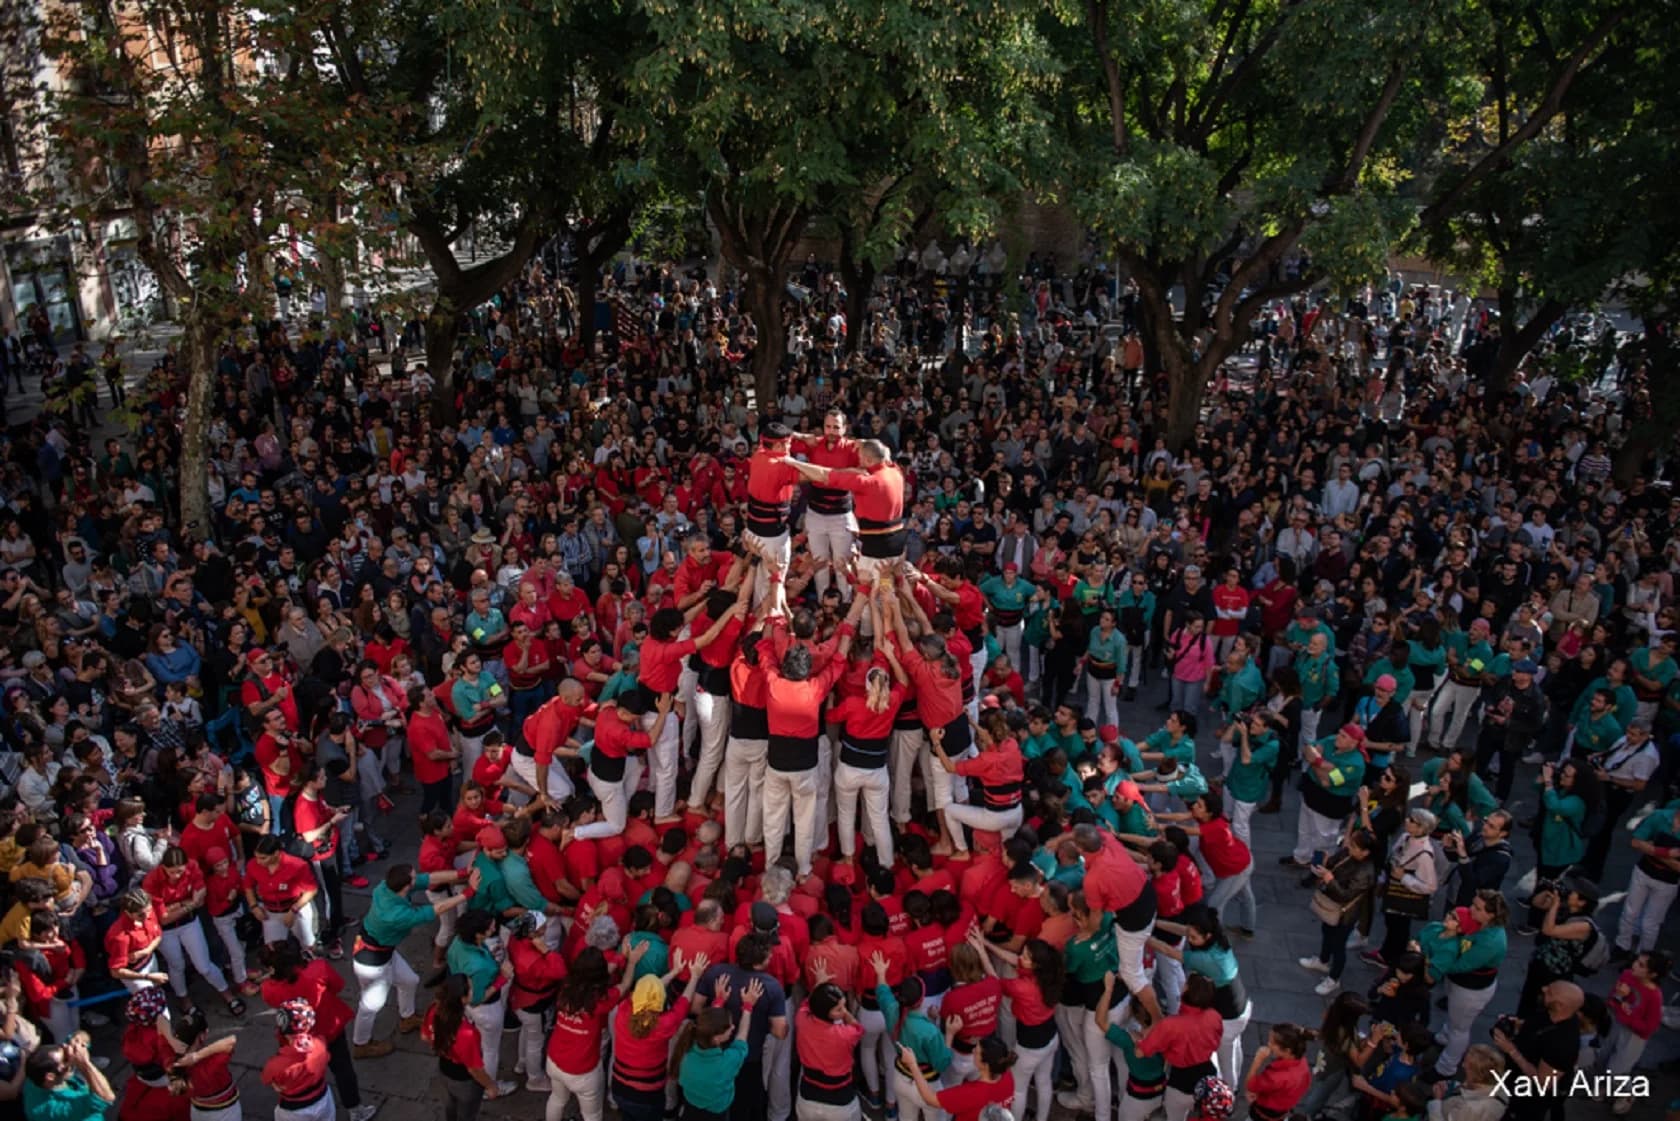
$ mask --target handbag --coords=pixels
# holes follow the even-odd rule
[[[1314,892],[1310,905],[1311,911],[1321,922],[1334,927],[1345,925],[1362,901],[1358,895],[1345,902],[1338,902],[1331,898],[1323,888]]]
[[[1432,899],[1430,895],[1412,891],[1390,878],[1382,890],[1381,909],[1384,913],[1415,920],[1428,918]],[[1421,854],[1413,860],[1423,858]]]

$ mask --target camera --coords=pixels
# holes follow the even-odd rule
[[[1490,1034],[1502,1034],[1508,1038],[1515,1039],[1520,1027],[1520,1021],[1513,1015],[1508,1014],[1497,1017]]]

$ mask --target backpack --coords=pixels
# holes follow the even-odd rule
[[[1586,918],[1591,928],[1586,947],[1577,964],[1575,972],[1579,976],[1590,976],[1595,974],[1609,962],[1611,954],[1611,940],[1605,936],[1594,918]]]

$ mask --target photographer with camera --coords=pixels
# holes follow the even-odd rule
[[[1493,1043],[1504,1055],[1516,1073],[1533,1079],[1531,1093],[1511,1095],[1505,1115],[1506,1121],[1537,1121],[1548,1116],[1558,1121],[1563,1117],[1563,1087],[1567,1087],[1578,1062],[1582,1032],[1577,1020],[1585,1000],[1581,988],[1572,982],[1560,980],[1547,984],[1540,993],[1543,1008],[1524,1018],[1501,1016],[1492,1031]]]
[[[1511,814],[1504,810],[1495,810],[1482,818],[1476,834],[1468,838],[1463,831],[1454,830],[1442,837],[1442,851],[1452,867],[1456,882],[1449,909],[1453,907],[1467,907],[1480,890],[1499,888],[1511,866],[1513,856],[1509,837],[1513,821]]]
[[[103,1117],[116,1096],[109,1082],[90,1056],[87,1033],[77,1032],[64,1045],[43,1047],[30,1054],[24,1064],[26,1078],[22,1093],[24,1115],[33,1118],[53,1118],[57,1121],[91,1121]]]
[[[1580,875],[1570,874],[1559,880],[1539,880],[1532,901],[1533,909],[1542,914],[1533,951],[1517,1007],[1517,1016],[1528,1016],[1538,1010],[1541,991],[1553,981],[1566,981],[1593,971],[1584,961],[1590,952],[1599,949],[1601,957],[1607,957],[1608,947],[1598,947],[1604,937],[1590,917],[1599,905],[1598,887]]]

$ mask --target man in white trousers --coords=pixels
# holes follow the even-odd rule
[[[375,888],[351,957],[360,995],[351,1034],[352,1056],[360,1060],[388,1055],[395,1047],[390,1040],[372,1040],[374,1022],[385,1005],[393,985],[397,990],[399,1010],[399,1033],[415,1032],[422,1023],[415,1006],[419,977],[396,948],[410,932],[432,922],[439,913],[455,910],[467,904],[470,896],[458,893],[437,904],[413,902],[411,893],[455,883],[465,878],[476,887],[477,873],[444,872],[416,874],[409,864],[395,864],[388,870],[384,882]]]
[[[643,730],[644,717],[649,715],[647,699],[638,691],[632,691],[601,707],[598,713],[588,775],[589,785],[600,803],[603,820],[580,826],[573,835],[582,839],[598,839],[622,834],[628,819],[630,797],[641,777],[642,767],[639,755],[647,752],[667,730],[673,699],[671,695],[661,696],[653,710],[651,726]]]
[[[802,475],[789,456],[792,432],[784,425],[774,421],[761,430],[760,447],[748,460],[747,507],[743,539],[750,549],[774,565],[777,571],[785,570],[792,556],[789,524],[793,499]],[[752,603],[759,606],[769,595],[771,567],[762,563],[756,568]]]
[[[850,563],[858,526],[853,507],[853,496],[848,490],[813,482],[809,490],[804,526],[810,551],[817,564],[815,582],[819,596],[831,586],[838,587],[843,598],[852,593],[844,574]],[[859,444],[846,436],[846,416],[840,409],[831,409],[824,415],[822,436],[794,432],[791,447],[792,454],[803,456],[808,463],[831,470],[851,469],[860,467]]]

